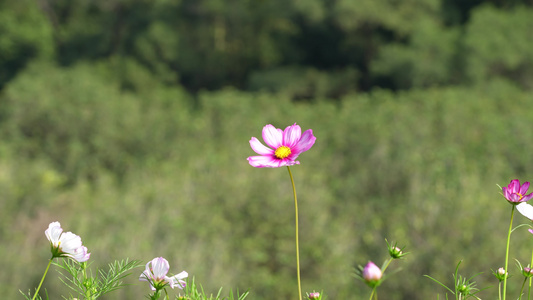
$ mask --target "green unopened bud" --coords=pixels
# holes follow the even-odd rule
[[[463,285],[459,285],[458,289],[459,293],[465,295],[469,295],[470,291],[469,285],[468,287],[466,284],[461,284]]]
[[[533,269],[529,267],[524,267],[522,270],[522,274],[527,278],[533,277]]]
[[[493,270],[493,273],[497,279],[501,282],[502,281],[507,277],[507,273],[504,268],[500,267],[495,273]]]
[[[389,253],[390,257],[394,259],[399,259],[408,254],[408,253],[403,252],[403,249],[398,247],[396,243],[392,244],[393,243],[389,244],[387,240],[386,240]]]

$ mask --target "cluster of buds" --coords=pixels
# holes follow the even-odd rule
[[[355,276],[359,279],[367,284],[371,288],[375,290],[385,279],[384,273],[387,268],[391,262],[396,259],[400,259],[409,253],[402,250],[404,249],[397,246],[397,243],[390,243],[386,240],[389,255],[390,259],[386,260],[381,268],[377,266],[374,262],[370,261],[363,267],[359,266]]]

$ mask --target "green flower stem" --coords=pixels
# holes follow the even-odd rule
[[[49,262],[44,273],[39,285],[36,291],[32,300],[34,300],[38,294],[39,291],[43,283],[50,266],[52,262],[54,257],[52,257],[49,261]]]
[[[533,279],[533,277],[529,277],[529,287],[527,291],[527,300],[529,300],[531,295],[531,282]],[[533,250],[531,250],[531,261],[530,268],[533,268]]]
[[[509,254],[510,240],[513,222],[514,213],[515,207],[515,205],[512,205],[511,217],[507,240],[506,250],[505,263],[505,271],[507,275],[508,273],[509,275],[508,268],[508,262]],[[507,279],[508,275],[504,276],[503,295],[503,300],[507,299],[506,298],[506,293]]]
[[[151,300],[157,300],[159,299],[161,295],[161,291],[160,289],[156,289],[156,290],[153,295],[150,296]]]
[[[378,287],[374,287],[372,290],[372,292],[369,299],[370,300],[375,299],[373,300],[378,300],[377,292],[376,288]]]
[[[383,275],[385,272],[385,271],[393,259],[394,258],[390,258],[386,263],[382,270],[381,271]]]
[[[527,277],[525,277],[523,283],[521,287],[519,299],[520,300],[522,299],[523,291],[525,286],[526,280],[527,282]]]
[[[498,292],[499,298],[497,299],[501,300],[502,299],[501,296],[501,280],[498,285]]]
[[[94,298],[92,296],[91,293],[91,286],[87,286],[87,281],[88,279],[86,270],[87,266],[87,263],[85,262],[81,263],[80,262],[80,267],[82,270],[84,287],[85,289],[85,295],[86,299],[90,300]]]
[[[296,238],[295,236],[296,249],[297,271],[298,290],[299,296],[298,300],[302,300],[301,284],[300,273],[299,249],[299,243],[298,239],[299,233],[298,228],[299,224],[298,219],[298,213],[297,196],[294,182],[292,174],[289,166],[287,166],[288,171],[290,176],[291,182],[292,183],[295,207],[295,232]]]

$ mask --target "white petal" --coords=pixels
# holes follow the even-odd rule
[[[63,231],[61,227],[59,222],[53,222],[49,224],[49,229],[45,230],[45,234],[48,240],[56,247],[58,246],[59,239]]]
[[[188,273],[186,271],[182,271],[182,272],[176,275],[167,278],[167,283],[168,281],[171,287],[172,288],[177,287],[181,289],[186,285],[186,283],[183,279],[187,278],[188,277]]]
[[[533,206],[525,202],[523,202],[517,205],[516,206],[517,209],[522,215],[531,220],[533,220]]]
[[[81,247],[82,247],[82,242],[80,237],[76,235],[71,232],[67,232],[62,234],[59,240],[60,242],[60,247],[62,251],[63,252],[69,254],[74,255],[75,250],[76,250]]]

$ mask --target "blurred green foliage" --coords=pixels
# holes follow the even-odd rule
[[[531,24],[533,9],[530,0],[499,1],[417,0],[402,1],[384,0],[289,0],[257,0],[181,0],[177,1],[115,0],[103,1],[61,0],[23,1],[1,0],[0,5],[0,88],[22,70],[29,60],[41,57],[66,66],[88,61],[92,62],[120,58],[145,68],[149,75],[162,84],[184,86],[187,90],[196,93],[204,89],[213,90],[229,86],[252,90],[273,90],[287,93],[294,99],[339,98],[350,92],[372,90],[375,86],[393,90],[478,82],[495,77],[511,79],[530,91],[533,65],[531,61]],[[270,78],[281,73],[284,82],[276,84],[267,79],[263,86],[258,78]]]
[[[83,1],[44,0],[40,1],[0,1],[0,243],[0,294],[10,300],[37,286],[50,254],[44,231],[50,222],[59,220],[64,228],[81,236],[97,266],[127,257],[147,261],[160,255],[168,259],[173,270],[186,270],[209,291],[251,288],[251,299],[296,298],[293,209],[289,178],[286,169],[253,169],[245,159],[254,154],[248,143],[251,136],[259,137],[265,124],[283,128],[297,122],[305,129],[312,128],[318,143],[299,157],[302,164],[293,168],[300,206],[300,238],[303,291],[322,290],[331,299],[358,299],[370,291],[351,276],[354,267],[372,260],[379,264],[387,257],[385,238],[412,253],[390,271],[400,266],[404,269],[379,288],[383,299],[434,299],[439,289],[422,275],[449,279],[457,262],[462,259],[461,271],[468,277],[481,271],[478,287],[497,285],[490,271],[502,266],[510,208],[495,184],[505,185],[512,179],[531,180],[533,133],[529,128],[533,119],[531,1],[361,1],[279,0]],[[531,237],[523,227],[514,233],[510,256],[526,263],[530,257]],[[111,295],[112,299],[135,299],[149,291],[140,283]],[[66,292],[52,271],[44,283],[51,296]],[[482,299],[495,297],[496,287],[480,293]],[[508,291],[518,294],[518,284],[510,283]],[[128,279],[136,284],[138,273]]]

